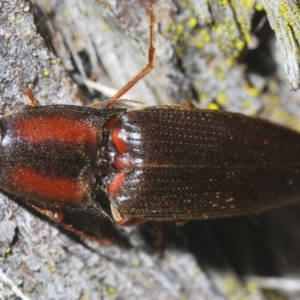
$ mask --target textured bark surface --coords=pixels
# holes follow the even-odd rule
[[[269,294],[260,288],[264,281],[250,276],[277,276],[299,278],[300,222],[299,207],[295,206],[256,216],[200,222],[191,222],[182,228],[168,223],[164,229],[165,254],[163,259],[156,259],[154,255],[155,249],[156,227],[151,223],[119,230],[127,237],[129,245],[120,241],[110,246],[80,240],[56,227],[17,200],[1,193],[0,204],[0,295],[2,299],[226,299],[239,299],[246,295],[251,299],[269,299]],[[143,67],[147,59],[148,29],[146,1],[110,1],[112,9],[105,7],[92,0],[43,1],[1,0],[0,5],[0,101],[2,114],[15,111],[24,106],[24,96],[22,91],[30,85],[42,105],[52,103],[79,104],[110,98],[81,84],[85,79],[97,73],[99,83],[118,89]],[[245,17],[244,24],[253,24],[253,32],[239,26],[234,27],[234,10],[228,6],[220,7],[211,1],[209,9],[203,1],[158,1],[153,5],[157,19],[156,40],[157,51],[155,70],[135,86],[125,98],[141,100],[151,105],[159,103],[163,104],[180,103],[185,99],[192,99],[202,108],[219,108],[262,116],[300,128],[299,93],[291,92],[282,70],[281,58],[276,49],[273,35],[262,12],[251,7],[247,10],[237,10]],[[284,293],[279,280],[274,288],[277,294],[292,298],[295,294],[295,289]],[[253,41],[252,48],[246,46],[249,38]],[[231,39],[228,30],[233,28]],[[228,18],[232,23],[226,25]]]
[[[300,2],[291,0],[283,1],[277,1],[261,0],[267,13],[270,25],[275,32],[277,40],[277,45],[280,49],[283,60],[284,69],[288,80],[293,89],[299,89],[300,85],[300,24],[299,20]]]

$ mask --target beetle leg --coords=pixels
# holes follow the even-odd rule
[[[70,224],[64,221],[64,212],[60,211],[48,210],[50,209],[42,208],[34,205],[30,205],[34,208],[40,213],[44,215],[53,221],[69,231],[83,238],[86,238],[92,241],[96,241],[101,243],[104,244],[111,244],[111,241],[107,239],[97,238],[93,236],[86,234],[82,231],[79,230],[75,228]]]
[[[23,91],[25,95],[25,104],[29,106],[34,107],[40,106],[40,105],[39,101],[35,98],[31,89],[29,88],[27,88]]]
[[[112,6],[106,1],[104,0],[96,0],[97,2],[105,6],[110,7]]]
[[[156,230],[157,235],[154,244],[156,248],[155,256],[158,258],[162,258],[164,254],[164,224],[160,222],[155,222]]]
[[[100,109],[107,108],[111,109],[115,108],[114,106],[115,100],[111,99],[110,99],[100,102],[89,105],[88,106],[88,107],[96,109]]]
[[[196,107],[190,100],[186,100],[182,103],[182,107],[189,109],[195,109]]]
[[[115,105],[113,105],[117,102],[121,102],[125,103],[129,106],[135,107],[134,106],[136,105],[141,106],[146,104],[145,102],[137,100],[121,99],[113,100],[115,99],[109,99],[107,100],[89,105],[88,106],[88,107],[97,109],[101,109],[106,108],[111,109],[115,108]]]
[[[187,224],[187,221],[176,221],[176,223],[175,224],[179,227],[183,226]]]
[[[112,98],[112,100],[114,100],[118,99],[131,89],[135,84],[151,71],[154,67],[154,61],[155,49],[154,44],[155,36],[154,32],[155,18],[153,11],[152,5],[149,5],[149,32],[150,30],[149,39],[148,62],[146,66],[131,80],[116,93]]]

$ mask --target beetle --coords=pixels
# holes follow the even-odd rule
[[[65,212],[80,212],[87,213],[123,226],[128,226],[149,220],[179,222],[197,219],[228,217],[258,212],[297,202],[300,196],[300,136],[297,132],[261,119],[245,116],[241,114],[197,109],[189,101],[179,106],[157,106],[130,110],[114,107],[115,102],[142,78],[153,69],[155,52],[153,27],[155,22],[153,11],[150,6],[150,40],[148,64],[103,107],[103,104],[86,107],[59,105],[39,106],[29,89],[25,91],[32,107],[28,107],[21,111],[0,118],[1,141],[0,146],[0,188],[7,193],[18,197],[56,222],[81,236],[94,238],[70,225],[64,218]],[[101,243],[110,243],[107,239],[100,238]]]

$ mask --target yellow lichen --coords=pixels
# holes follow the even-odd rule
[[[224,105],[228,104],[228,99],[227,95],[223,92],[219,92],[219,93],[216,100],[217,102],[220,106],[224,106]]]
[[[236,280],[233,276],[229,276],[225,278],[224,282],[226,289],[229,293],[234,294],[237,288]]]
[[[288,9],[284,1],[280,1],[280,6],[279,11],[281,15],[286,15],[284,14],[288,13]]]
[[[44,70],[43,73],[44,78],[45,77],[49,77],[50,76],[50,72],[48,70]]]
[[[206,98],[207,98],[207,94],[205,92],[201,91],[199,92],[198,93],[198,98],[200,101]]]
[[[112,287],[108,286],[106,288],[105,286],[106,293],[111,296],[116,294],[116,289]]]
[[[197,26],[198,22],[197,18],[193,17],[189,18],[188,22],[188,26],[191,28],[195,28]]]
[[[241,104],[241,108],[245,111],[251,107],[251,101],[247,100],[244,100]]]
[[[219,71],[215,74],[217,79],[220,80],[224,79],[226,75],[223,71]]]
[[[184,32],[184,28],[183,24],[178,24],[176,32],[177,35],[180,35]]]
[[[253,295],[253,294],[257,294],[258,290],[257,284],[255,282],[249,281],[247,283],[247,289],[249,293]]]
[[[223,5],[224,6],[228,4],[228,1],[226,0],[220,0],[220,5]]]
[[[228,57],[226,60],[227,67],[228,66],[230,67],[233,66],[234,62],[234,59],[232,57]]]
[[[213,110],[219,110],[219,106],[215,103],[209,103],[207,106],[208,109]]]
[[[64,10],[62,13],[63,17],[67,18],[68,16],[69,18],[70,12],[68,10]]]
[[[256,97],[259,95],[260,91],[257,89],[251,86],[247,85],[245,85],[244,88],[251,96]]]
[[[255,10],[259,11],[263,11],[264,10],[264,6],[260,3],[259,3],[254,6]]]

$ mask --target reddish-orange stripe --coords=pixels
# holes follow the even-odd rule
[[[117,155],[113,162],[114,167],[118,170],[132,169],[134,167],[134,163],[133,162],[130,158],[123,155]]]
[[[15,123],[15,128],[17,131],[19,136],[23,139],[34,144],[38,144],[47,140],[58,140],[68,142],[73,142],[75,143],[86,142],[90,143],[96,147],[100,136],[99,129],[87,120],[79,120],[69,119],[65,117],[43,117],[41,118],[37,117],[29,120],[20,120]]]
[[[121,193],[122,191],[123,186],[126,178],[126,176],[124,173],[120,172],[121,173],[116,173],[108,187],[108,194],[113,197]]]
[[[116,127],[117,128],[114,128],[111,135],[112,141],[114,144],[118,152],[123,154],[127,152],[127,147],[126,140],[125,142],[123,135],[122,137],[122,133],[120,129]]]
[[[54,179],[43,176],[37,173],[33,169],[22,167],[24,168],[16,168],[11,174],[11,179],[12,183],[17,189],[22,190],[27,194],[29,193],[36,196],[45,197],[45,201],[47,198],[53,199],[53,201],[60,202],[74,203],[79,202],[84,198],[89,191],[86,190],[86,186],[82,183],[66,179]]]

